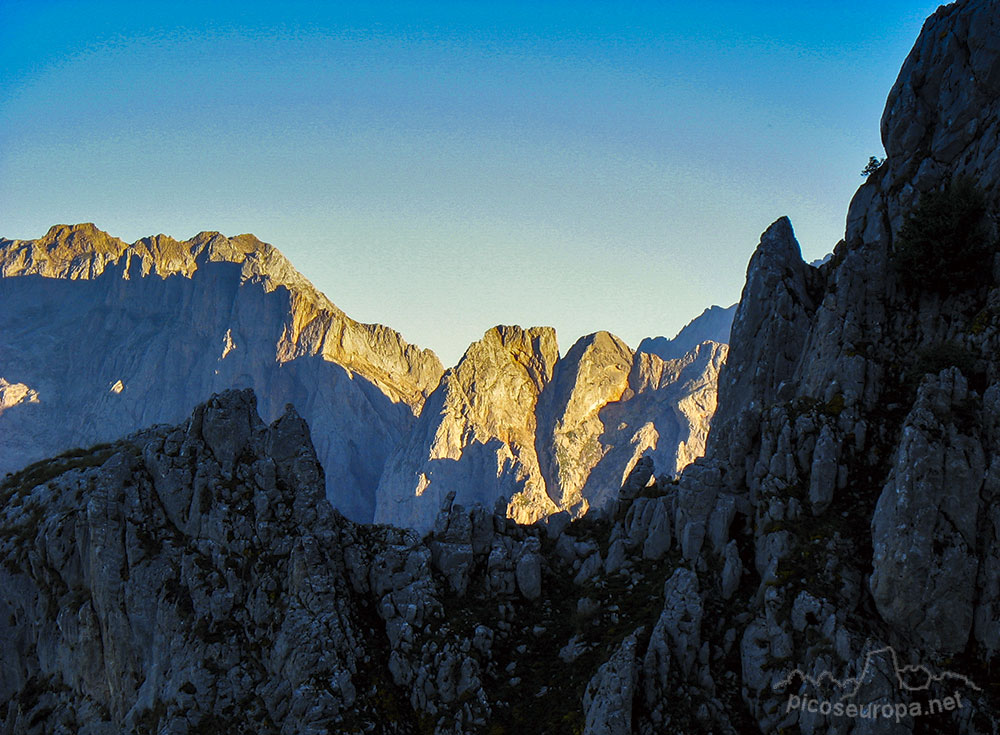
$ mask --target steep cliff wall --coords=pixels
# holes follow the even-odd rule
[[[613,502],[622,483],[641,456],[652,456],[658,472],[672,476],[703,452],[715,403],[717,373],[725,358],[726,346],[706,341],[678,359],[665,361],[654,354],[632,352],[619,338],[604,331],[580,339],[560,360],[553,330],[545,328],[496,327],[471,348],[430,397],[415,429],[390,459],[377,490],[376,521],[429,531],[444,500],[451,492],[462,505],[480,504],[491,508],[501,498],[512,518],[528,524],[564,509],[576,517]]]
[[[268,428],[256,420],[250,395],[233,392],[212,400],[178,428],[159,427],[116,444],[45,462],[4,483],[0,528],[1,724],[11,732],[203,732],[220,724],[255,732],[345,731],[464,733],[810,733],[849,734],[958,732],[985,735],[1000,731],[1000,700],[994,684],[1000,634],[1000,259],[995,238],[1000,174],[995,136],[1000,129],[1000,7],[991,2],[962,2],[940,9],[927,23],[890,96],[883,127],[889,158],[852,201],[845,238],[829,261],[815,268],[802,262],[790,222],[780,218],[761,237],[733,325],[730,354],[719,378],[719,406],[706,453],[675,479],[653,477],[653,461],[641,457],[606,512],[573,520],[563,512],[527,527],[499,513],[446,501],[429,534],[352,523],[323,508],[317,462],[303,424],[291,412]],[[977,279],[953,284],[914,285],[900,265],[901,232],[929,195],[959,173],[970,174],[986,196],[986,217],[970,229],[989,246]],[[490,355],[510,361],[504,376],[521,379],[529,405],[560,377],[525,346],[545,332],[490,337]],[[602,400],[622,386],[617,343],[609,336],[581,343],[568,376],[598,342],[609,351],[594,363]],[[34,405],[15,375],[4,387],[8,413]],[[550,415],[588,403],[568,379]],[[544,422],[556,437],[568,423]],[[574,410],[585,428],[593,413]]]
[[[298,273],[276,249],[246,234],[232,239],[208,232],[181,243],[161,235],[127,245],[90,225],[53,227],[45,237],[35,241],[0,241],[0,317],[4,338],[0,342],[0,379],[23,388],[6,388],[0,423],[0,473],[14,470],[33,460],[71,448],[110,440],[152,423],[180,421],[198,402],[227,387],[252,387],[261,397],[261,408],[268,420],[281,414],[286,403],[293,402],[309,421],[330,480],[329,496],[337,507],[358,520],[371,520],[374,503],[373,491],[387,456],[413,424],[426,396],[435,388],[443,369],[433,353],[407,345],[397,333],[379,325],[360,324],[343,314]]]

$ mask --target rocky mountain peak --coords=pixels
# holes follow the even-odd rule
[[[0,238],[0,275],[7,276],[34,274],[52,278],[94,278],[102,272],[108,263],[116,261],[128,247],[126,243],[100,230],[91,222],[75,225],[53,225],[42,238],[35,241],[11,241]]]
[[[122,241],[97,228],[94,223],[81,223],[73,225],[58,224],[52,226],[41,240],[48,250],[67,245],[74,246],[77,255],[89,252],[96,254],[121,251]]]
[[[538,431],[536,442],[541,470],[549,496],[559,508],[573,508],[583,499],[582,492],[590,473],[606,451],[600,441],[605,428],[600,419],[600,410],[610,403],[620,400],[628,387],[628,380],[634,354],[621,339],[603,330],[579,339],[557,364],[552,382],[542,394],[538,406]]]
[[[679,331],[675,337],[671,339],[664,337],[645,338],[640,342],[637,352],[655,354],[664,360],[673,360],[681,357],[700,344],[707,341],[728,345],[737,303],[725,308],[715,305],[709,307]]]
[[[979,159],[967,149],[984,135],[993,136],[986,121],[995,114],[1000,96],[1000,23],[988,3],[955,3],[941,8],[926,21],[922,33],[906,60],[889,94],[881,122],[882,142],[897,175],[904,173],[900,162],[920,161],[926,168],[920,177],[932,175],[932,169],[947,170],[954,166],[989,177],[981,184],[993,190],[999,178],[991,156]]]
[[[489,366],[492,362],[492,353],[499,357],[508,358],[521,367],[525,372],[526,376],[539,391],[551,380],[553,367],[558,359],[558,347],[555,330],[550,327],[533,327],[526,330],[519,326],[499,325],[487,331],[482,340],[472,345],[459,364],[464,369],[478,371]]]
[[[261,411],[270,419],[279,415],[286,403],[293,402],[312,425],[322,459],[338,478],[329,488],[336,505],[354,518],[370,520],[374,504],[373,492],[387,455],[407,431],[444,372],[435,353],[409,344],[394,329],[355,321],[338,309],[275,248],[250,234],[231,237],[207,230],[184,242],[161,234],[127,244],[89,225],[56,226],[38,241],[0,240],[0,267],[5,339],[0,346],[0,379],[9,384],[0,418],[0,472],[15,470],[29,462],[75,447],[113,439],[150,423],[177,421],[210,394],[230,387],[253,388],[262,398]]]
[[[525,328],[501,325],[487,330],[482,339],[472,344],[455,367],[447,371],[436,390],[429,396],[417,425],[386,465],[377,492],[376,520],[426,530],[449,492],[458,492],[462,504],[478,503],[490,508],[499,497],[512,499],[515,517],[528,522],[555,510],[545,493],[534,444],[536,424],[535,409],[540,393],[551,380],[559,353],[554,329],[547,327]]]
[[[501,500],[511,518],[528,524],[562,510],[576,517],[613,503],[624,479],[643,455],[654,456],[658,472],[672,475],[703,452],[709,422],[715,409],[716,377],[725,356],[725,346],[708,341],[677,360],[664,360],[653,354],[635,353],[618,337],[602,331],[581,338],[559,359],[555,332],[549,328],[496,327],[468,349],[460,363],[444,375],[439,388],[429,397],[417,425],[386,465],[377,493],[376,520],[428,531],[438,508],[449,498],[465,507],[476,504],[489,508]]]
[[[850,205],[846,241],[850,243],[860,239],[867,243],[889,242],[890,235],[897,233],[922,194],[938,188],[956,177],[969,176],[982,190],[994,209],[1000,201],[1000,132],[995,122],[1000,112],[1000,22],[990,2],[956,2],[939,8],[925,23],[890,92],[881,120],[881,136],[887,156],[882,166],[861,187]]]
[[[786,216],[775,221],[764,233],[748,265],[745,286],[734,317],[730,340],[730,356],[739,354],[740,360],[730,360],[720,374],[719,395],[719,410],[715,417],[711,440],[725,447],[733,440],[730,425],[743,411],[757,411],[777,399],[781,386],[794,374],[809,327],[811,315],[816,306],[813,293],[816,270],[804,262],[790,222]]]

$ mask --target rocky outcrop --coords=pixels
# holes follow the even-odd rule
[[[696,458],[704,454],[709,431],[716,409],[717,381],[728,352],[728,346],[706,341],[678,359],[665,361],[652,354],[637,352],[628,378],[628,387],[621,400],[607,404],[599,414],[604,427],[601,438],[605,453],[589,474],[582,493],[587,505],[598,508],[605,507],[617,498],[617,490],[641,457],[650,457],[659,476],[675,477]]]
[[[25,404],[38,403],[38,393],[25,384],[19,383],[10,383],[0,377],[0,415],[6,410],[13,407]]]
[[[910,631],[924,647],[952,655],[964,649],[971,634],[978,562],[976,551],[980,495],[986,473],[986,457],[980,440],[955,411],[970,399],[966,378],[954,367],[936,376],[926,378],[907,417],[886,486],[879,497],[872,520],[873,568],[869,586],[881,617],[897,629]]]
[[[197,402],[226,387],[251,387],[261,396],[261,410],[269,420],[280,415],[286,402],[293,402],[310,422],[319,454],[330,479],[329,496],[337,507],[358,520],[371,520],[374,506],[373,492],[387,456],[413,424],[425,398],[436,386],[443,369],[433,353],[412,347],[391,329],[352,321],[302,277],[276,249],[247,234],[232,238],[206,232],[182,243],[161,235],[128,245],[88,225],[53,227],[45,237],[34,241],[0,241],[0,295],[4,339],[0,345],[0,378],[8,385],[27,385],[33,400],[9,403],[0,414],[0,472],[15,470],[30,461],[71,448],[111,440],[151,423],[180,421]]]
[[[267,428],[257,416],[252,393],[231,392],[200,406],[183,426],[158,430],[28,469],[3,485],[0,647],[5,665],[0,675],[0,718],[8,732],[196,732],[223,727],[231,731],[318,732],[339,723],[373,720],[371,696],[355,686],[366,665],[360,648],[368,635],[350,601],[335,515],[324,500],[323,475],[303,420],[291,409]]]
[[[511,498],[511,516],[529,522],[555,510],[545,493],[535,448],[535,407],[542,389],[550,382],[558,354],[554,330],[547,328],[500,327],[489,330],[481,341],[472,344],[456,367],[446,372],[438,388],[429,398],[417,426],[389,461],[378,487],[375,521],[428,530],[446,495],[454,491],[462,504],[478,503],[491,508],[498,497]]]
[[[898,233],[925,193],[967,173],[984,191],[992,217],[998,212],[995,135],[1000,121],[993,79],[1000,67],[995,31],[1000,17],[995,3],[960,2],[939,10],[927,23],[888,100],[882,128],[888,159],[863,185],[851,203],[845,237],[829,260],[814,268],[803,263],[788,220],[779,220],[766,231],[748,269],[746,286],[733,325],[728,361],[719,378],[719,402],[705,458],[695,462],[678,481],[674,520],[681,553],[696,572],[708,605],[717,593],[730,602],[723,626],[702,619],[702,640],[723,649],[732,630],[739,640],[741,694],[756,730],[877,732],[877,726],[857,718],[850,722],[790,707],[791,697],[835,700],[829,684],[872,673],[871,652],[892,651],[892,664],[859,704],[907,702],[920,698],[896,682],[906,663],[918,662],[934,675],[928,696],[945,696],[945,681],[957,686],[969,707],[937,718],[904,717],[893,722],[898,732],[956,729],[965,732],[993,732],[1000,705],[984,688],[995,653],[997,586],[986,581],[995,569],[995,529],[987,516],[996,496],[993,398],[1000,373],[995,356],[1000,329],[995,317],[1000,291],[993,262],[981,266],[995,275],[986,286],[958,286],[944,295],[904,284],[892,252]],[[732,717],[713,714],[712,697],[724,701],[726,668],[720,656],[698,683],[699,697],[721,730]],[[716,592],[708,570],[721,567],[724,586]]]
[[[585,693],[583,703],[586,720],[584,731],[585,735],[629,735],[632,731],[632,703],[638,671],[636,661],[637,634],[641,631],[637,631],[623,641],[621,645],[608,661],[602,665],[589,684]]]
[[[613,503],[620,487],[641,456],[651,456],[659,472],[672,476],[703,452],[715,404],[717,375],[726,355],[726,346],[706,341],[677,360],[664,360],[650,353],[634,353],[618,338],[603,331],[580,339],[560,360],[552,329],[499,327],[489,331],[444,378],[428,400],[416,428],[388,462],[377,492],[376,521],[428,530],[445,497],[453,492],[460,504],[490,507],[502,497],[512,518],[528,524],[564,509],[575,517]]]
[[[538,407],[538,430],[535,441],[547,492],[558,508],[572,508],[583,500],[583,489],[591,473],[607,452],[604,423],[601,418],[601,410],[609,404],[620,400],[627,389],[633,356],[627,345],[615,336],[604,331],[578,340],[564,357],[557,363],[552,383],[542,394]]]
[[[599,568],[576,584],[569,580],[585,558],[601,560],[602,526],[589,520],[526,528],[508,518],[505,509],[465,508],[449,498],[427,538],[405,529],[355,524],[334,511],[324,498],[324,475],[305,423],[291,406],[268,427],[259,419],[252,391],[228,391],[199,406],[183,425],[158,427],[30,466],[0,484],[0,679],[0,727],[10,733],[227,732],[286,733],[297,732],[457,733],[522,731],[530,723],[541,731],[629,732],[643,673],[644,630],[617,631],[662,580],[665,567],[643,569],[627,557],[609,577]],[[698,638],[684,607],[656,627],[676,646]],[[623,497],[656,487],[646,459],[633,471]],[[664,589],[689,594],[694,578],[677,571]]]
[[[813,269],[804,263],[789,220],[781,217],[764,233],[748,267],[745,287],[734,317],[730,348],[742,358],[722,373],[719,388],[722,406],[717,416],[713,440],[720,446],[732,446],[731,425],[743,412],[756,412],[775,402],[782,387],[789,388],[810,324],[810,318],[815,307],[810,291]]]
[[[293,402],[309,422],[327,476],[330,501],[353,519],[383,521],[428,530],[447,493],[455,491],[460,502],[491,505],[504,496],[512,517],[527,523],[565,508],[577,515],[608,503],[640,455],[654,453],[659,472],[673,474],[702,453],[714,402],[714,381],[725,352],[697,346],[674,360],[635,354],[617,338],[604,332],[583,338],[560,361],[553,330],[503,327],[489,331],[442,380],[441,366],[432,353],[411,347],[389,328],[352,321],[302,277],[276,249],[248,234],[230,238],[208,231],[182,243],[162,234],[128,244],[88,225],[56,226],[37,241],[0,241],[0,295],[9,307],[1,317],[8,337],[1,346],[0,472],[15,470],[33,459],[117,437],[151,423],[177,421],[201,399],[227,387],[253,387],[267,420],[279,416],[286,402]],[[727,317],[716,308],[688,326],[676,340],[686,343]],[[423,420],[415,420],[433,390],[437,389]]]

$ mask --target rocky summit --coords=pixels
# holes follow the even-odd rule
[[[437,390],[429,397],[414,430],[390,458],[378,486],[375,521],[429,530],[437,510],[450,495],[463,505],[479,504],[491,508],[500,501],[511,518],[527,524],[563,511],[577,518],[592,509],[604,509],[614,502],[619,487],[641,457],[652,458],[657,471],[671,478],[702,453],[715,407],[718,374],[728,346],[705,340],[677,359],[663,359],[654,353],[634,352],[616,336],[603,331],[582,338],[560,359],[554,330],[546,328],[495,327],[469,349],[456,367],[446,372]]]
[[[299,274],[279,251],[247,234],[231,238],[207,231],[183,243],[162,235],[127,244],[89,225],[53,227],[42,239],[27,241],[0,240],[0,319],[4,337],[0,342],[0,473],[16,470],[32,461],[76,447],[110,441],[150,424],[179,422],[211,394],[231,387],[253,388],[260,398],[262,414],[273,420],[291,401],[309,422],[323,465],[337,470],[327,492],[332,502],[350,517],[371,521],[374,505],[373,488],[392,449],[409,430],[427,395],[436,387],[443,370],[434,353],[408,345],[399,334],[383,326],[363,324],[349,318]]]
[[[187,420],[32,464],[0,485],[0,731],[15,733],[555,733],[597,735],[792,733],[835,735],[944,733],[995,734],[1000,728],[996,671],[1000,642],[1000,230],[1000,5],[968,0],[941,8],[927,21],[889,96],[881,127],[888,159],[872,170],[849,206],[845,236],[829,259],[815,266],[803,262],[791,222],[781,217],[760,237],[734,317],[727,362],[718,373],[718,406],[704,453],[675,477],[657,473],[652,457],[640,456],[603,511],[576,518],[566,509],[527,525],[508,517],[507,497],[491,508],[476,502],[524,481],[536,502],[561,507],[582,495],[601,461],[562,442],[570,429],[590,438],[609,428],[599,404],[637,401],[683,366],[638,361],[609,334],[586,338],[559,360],[547,330],[494,329],[427,399],[412,459],[427,471],[471,460],[446,454],[486,436],[476,467],[505,458],[510,483],[463,502],[428,473],[426,488],[443,499],[428,532],[348,521],[323,499],[324,474],[307,423],[290,407],[266,426],[249,391],[227,391],[198,406]],[[18,375],[3,376],[3,415],[31,408],[45,393]],[[491,406],[460,391],[473,384],[483,396],[518,390],[519,404]]]
[[[327,477],[327,498],[345,515],[361,523],[377,519],[427,530],[451,488],[466,502],[479,501],[491,507],[499,496],[508,497],[511,516],[527,522],[572,505],[579,514],[593,503],[595,492],[581,492],[581,483],[597,459],[604,458],[612,494],[641,453],[655,450],[658,469],[671,474],[702,452],[711,415],[719,360],[702,361],[706,371],[698,377],[690,367],[655,420],[645,417],[636,429],[604,434],[595,412],[623,395],[625,377],[592,407],[579,404],[609,390],[604,374],[588,369],[567,379],[577,353],[560,362],[554,330],[502,327],[489,331],[446,376],[434,353],[411,346],[389,327],[357,323],[337,308],[271,246],[248,234],[230,238],[208,231],[182,243],[162,234],[128,244],[88,224],[54,227],[38,241],[0,240],[0,298],[4,339],[0,343],[0,473],[18,470],[33,461],[77,447],[107,442],[148,425],[181,421],[196,404],[227,388],[253,388],[265,419],[275,419],[291,401],[307,420]],[[562,408],[595,414],[593,418],[540,415],[550,436],[536,436],[535,402],[554,376],[559,372],[558,389],[572,392],[577,403]],[[617,342],[626,373],[634,357],[623,343],[604,333],[583,356],[585,365],[604,351],[605,340]],[[425,400],[434,392],[428,417],[418,422]],[[697,319],[684,333],[708,333]],[[583,431],[572,422],[589,421]]]

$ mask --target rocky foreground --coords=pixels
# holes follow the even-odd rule
[[[672,485],[658,486],[649,460],[641,460],[622,492],[613,518],[571,521],[566,512],[527,528],[507,518],[502,502],[495,513],[448,504],[425,539],[411,531],[353,524],[331,508],[324,498],[323,476],[304,421],[291,409],[269,427],[260,422],[252,392],[230,391],[201,406],[181,427],[162,427],[33,466],[4,483],[0,521],[0,654],[7,665],[0,673],[0,721],[8,732],[154,733],[229,732],[518,732],[533,722],[544,732],[573,732],[617,721],[626,733],[640,673],[651,717],[679,721],[664,710],[672,655],[683,653],[682,669],[694,675],[701,618],[709,610],[699,594],[697,575],[683,567],[670,530]],[[716,610],[741,587],[741,561],[722,519],[711,532],[727,561],[714,602]],[[658,613],[663,587],[684,606]]]
[[[888,158],[862,185],[848,212],[846,237],[826,264],[805,265],[789,221],[781,218],[764,233],[748,269],[707,451],[675,480],[654,477],[648,460],[638,462],[609,510],[572,521],[565,511],[526,527],[500,513],[447,501],[430,534],[349,522],[324,502],[323,475],[305,423],[290,409],[269,427],[259,421],[250,392],[226,392],[197,409],[189,420],[35,465],[3,482],[0,554],[0,731],[19,733],[375,732],[382,733],[851,733],[997,733],[1000,721],[996,668],[1000,636],[1000,273],[996,221],[1000,206],[1000,5],[970,0],[942,8],[928,20],[889,97],[881,127]]]

